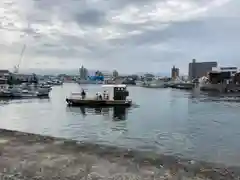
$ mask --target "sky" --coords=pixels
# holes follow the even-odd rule
[[[10,69],[19,63],[20,55],[22,48],[26,43],[26,49],[20,65],[20,69],[36,68],[75,69],[83,65],[87,68],[91,69],[110,70],[116,69],[120,72],[124,73],[145,72],[169,72],[171,67],[174,65],[180,68],[181,73],[187,74],[188,70],[188,64],[193,58],[197,61],[217,61],[222,66],[240,66],[240,53],[239,49],[240,45],[240,7],[240,0],[0,0],[0,69]]]

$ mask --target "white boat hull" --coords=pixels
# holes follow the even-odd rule
[[[135,84],[136,82],[136,86],[138,86],[142,87],[144,84],[144,82],[142,81],[136,81]]]
[[[150,88],[165,88],[166,86],[166,82],[159,80],[155,80],[157,81],[143,83],[141,86],[143,87]]]
[[[98,81],[84,80],[80,80],[79,79],[78,84],[103,84],[103,82],[102,81]]]
[[[144,85],[141,87],[150,88],[164,88],[167,86],[164,84],[160,84],[162,85],[156,84],[147,84],[149,85]]]

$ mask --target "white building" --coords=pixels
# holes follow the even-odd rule
[[[211,71],[220,72],[230,72],[231,74],[231,76],[233,76],[238,72],[238,68],[236,67],[215,67],[211,69],[213,70]]]
[[[0,70],[0,78],[3,79],[8,79],[8,78],[11,74],[9,70]]]

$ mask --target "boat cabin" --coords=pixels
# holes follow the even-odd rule
[[[124,84],[120,84],[118,85],[104,85],[101,87],[106,88],[113,88],[113,100],[127,100],[125,99],[129,96],[129,92],[127,90],[127,86]]]

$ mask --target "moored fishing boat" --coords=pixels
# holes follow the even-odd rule
[[[181,82],[183,83],[178,83],[171,86],[173,88],[177,89],[192,90],[195,86],[195,84],[190,82]]]
[[[142,87],[144,85],[144,81],[138,80],[139,81],[135,81],[136,86],[138,86]]]
[[[0,97],[3,98],[20,98],[18,99],[25,98],[34,98],[45,97],[49,97],[49,91],[47,89],[35,88],[28,87],[25,85],[21,86],[22,85],[18,86],[7,86],[9,87],[2,89],[1,87],[0,92]]]
[[[151,81],[145,81],[141,86],[141,87],[150,88],[165,88],[166,86],[166,82],[164,80],[160,79],[155,79]]]

